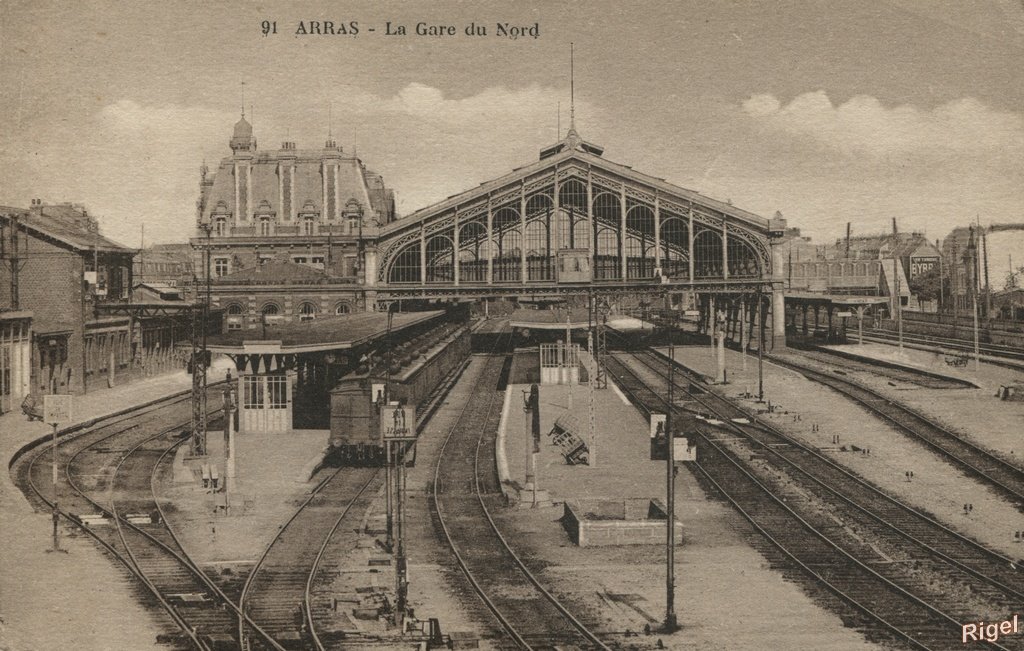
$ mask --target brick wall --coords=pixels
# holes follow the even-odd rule
[[[33,329],[37,336],[33,354],[33,391],[47,392],[51,380],[55,381],[58,391],[82,392],[82,334],[83,258],[77,254],[39,238],[22,236],[20,246],[23,265],[19,274],[19,308],[33,311]],[[11,305],[10,270],[5,266],[0,268],[0,304]],[[48,363],[51,349],[55,350],[56,365],[51,368]],[[48,337],[47,333],[70,331],[70,335]],[[41,369],[40,351],[41,347],[46,365]]]

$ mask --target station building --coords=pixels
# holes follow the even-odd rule
[[[250,124],[243,116],[236,124],[229,145],[232,153],[212,172],[204,165],[201,171],[197,237],[192,239],[193,264],[201,279],[206,277],[205,264],[210,264],[212,305],[226,310],[228,329],[257,329],[268,318],[273,322],[309,320],[323,314],[343,314],[366,310],[365,278],[376,274],[372,254],[380,229],[395,219],[394,195],[377,172],[370,171],[356,155],[346,152],[329,136],[322,149],[296,149],[295,142],[284,142],[277,150],[259,150]]]

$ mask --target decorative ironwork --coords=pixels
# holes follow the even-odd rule
[[[454,284],[457,268],[459,284],[487,283],[490,268],[494,285],[513,283],[545,283],[554,281],[558,252],[565,249],[590,250],[593,282],[696,282],[767,278],[772,265],[767,236],[742,218],[729,215],[719,208],[694,202],[683,191],[677,194],[571,159],[531,173],[525,180],[514,180],[488,195],[482,188],[479,196],[457,206],[447,205],[436,214],[427,216],[379,243],[379,280],[382,286],[390,284]],[[490,240],[485,216],[489,209],[491,216]],[[520,213],[525,202],[525,217]]]

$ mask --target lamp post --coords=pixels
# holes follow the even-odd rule
[[[195,345],[196,329],[196,307],[194,301],[192,308],[193,331],[192,386],[192,430],[191,452],[193,456],[207,456],[207,398],[206,394],[207,384],[207,326],[209,305],[211,297],[210,260],[210,238],[212,225],[208,217],[202,216],[199,225],[205,236],[204,258],[206,295],[200,309],[201,327],[201,342],[198,352]],[[198,289],[196,299],[198,300]]]
[[[672,633],[679,629],[674,606],[675,588],[674,574],[675,554],[674,546],[675,502],[674,496],[675,488],[674,420],[673,416],[675,380],[674,342],[675,314],[673,314],[669,328],[669,350],[668,403],[666,414],[666,501],[667,516],[666,523],[666,613],[663,628],[664,633]]]

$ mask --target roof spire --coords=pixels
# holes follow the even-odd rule
[[[575,131],[575,115],[574,92],[574,44],[572,41],[570,44],[570,131]]]
[[[332,113],[332,103],[333,102],[329,101],[329,134],[328,132],[329,140],[332,136],[332,122],[333,118]]]
[[[245,104],[245,96],[244,98],[245,83],[243,80],[241,83],[241,116],[244,120],[245,116],[245,110],[244,112]]]

